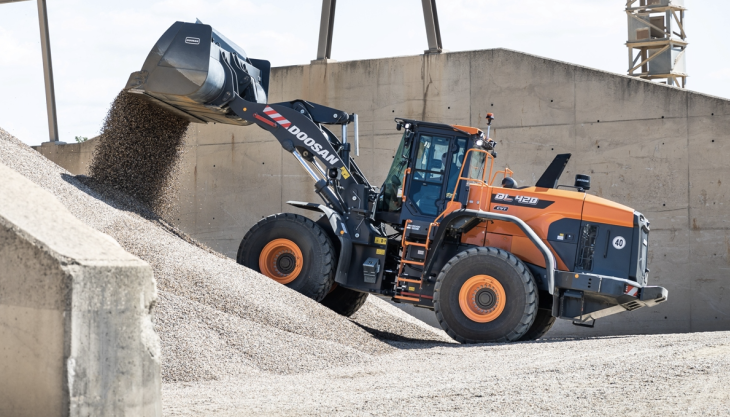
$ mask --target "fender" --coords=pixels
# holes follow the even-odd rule
[[[443,241],[447,230],[453,228],[460,229],[471,226],[476,226],[472,223],[475,219],[478,223],[483,220],[498,220],[510,222],[516,224],[542,253],[545,259],[549,293],[553,296],[555,285],[555,272],[556,262],[552,253],[531,227],[522,220],[512,215],[465,209],[456,210],[445,217],[440,224],[428,253],[423,275],[424,279],[429,279],[432,272],[433,263],[435,251],[440,247]],[[453,227],[458,223],[462,223],[461,227]]]
[[[287,204],[302,209],[312,211],[321,212],[328,218],[333,234],[337,236],[340,241],[340,254],[337,265],[337,269],[335,279],[335,283],[343,284],[347,284],[347,274],[349,270],[352,252],[352,240],[344,222],[339,214],[334,210],[322,204],[293,201],[287,201]]]

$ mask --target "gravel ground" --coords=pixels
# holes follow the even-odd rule
[[[368,362],[323,371],[284,376],[263,373],[257,378],[187,384],[163,384],[163,413],[170,416],[205,416],[402,415],[571,415],[577,416],[656,415],[697,415],[728,416],[730,410],[730,332],[636,336],[566,340],[551,339],[516,344],[432,346],[404,343],[397,352],[373,358]]]
[[[319,304],[194,242],[143,206],[115,189],[105,188],[88,179],[73,176],[0,128],[0,162],[17,171],[53,194],[76,216],[89,225],[109,235],[128,251],[148,262],[154,270],[159,296],[154,312],[156,329],[161,338],[163,358],[162,373],[163,381],[198,381],[224,379],[263,371],[279,374],[306,372],[365,362],[374,356],[394,351],[396,340],[451,341],[444,333],[425,325],[419,325],[410,316],[377,299],[370,300],[356,320],[347,319]],[[374,334],[387,334],[389,340],[381,340]]]

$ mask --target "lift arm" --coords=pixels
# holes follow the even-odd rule
[[[235,114],[245,121],[254,123],[274,136],[286,151],[290,152],[304,168],[315,182],[315,190],[331,208],[341,214],[347,211],[348,206],[339,192],[357,184],[369,185],[360,171],[354,164],[349,155],[349,143],[343,143],[321,124],[339,124],[346,130],[347,124],[356,121],[355,116],[339,110],[300,100],[273,104],[265,104],[247,101],[236,94],[234,99],[229,105]],[[356,171],[354,176],[351,170],[354,166]]]

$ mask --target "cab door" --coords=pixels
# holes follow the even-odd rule
[[[406,209],[402,214],[402,222],[406,219],[432,221],[446,208],[446,202],[451,200],[463,162],[468,143],[467,138],[450,136],[439,133],[421,132],[416,139],[412,153],[411,173],[408,178],[406,186]],[[458,200],[461,194],[461,190],[456,190]]]

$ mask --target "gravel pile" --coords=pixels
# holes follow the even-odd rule
[[[163,385],[163,414],[170,416],[379,416],[383,415],[412,416],[434,415],[443,416],[729,416],[730,410],[730,332],[610,337],[575,340],[546,340],[512,344],[437,346],[429,347],[419,344],[384,355],[369,363],[297,375],[268,375],[264,377],[224,381],[211,381],[192,384],[176,383]]]
[[[283,374],[326,369],[369,361],[374,356],[394,351],[399,340],[417,340],[451,342],[445,334],[428,326],[415,324],[410,316],[376,299],[370,300],[354,320],[349,320],[265,277],[198,245],[140,204],[113,188],[106,188],[87,178],[74,177],[0,128],[0,163],[12,168],[55,195],[74,215],[92,227],[113,237],[122,247],[149,263],[153,268],[159,293],[159,301],[155,311],[156,328],[161,338],[163,350],[163,380],[168,381],[196,381],[234,378],[251,373],[264,372]],[[373,334],[387,335],[387,340],[382,340]]]
[[[108,112],[89,167],[90,176],[101,183],[122,191],[148,205],[157,213],[169,219],[173,213],[180,166],[179,162],[189,121],[166,111],[135,94],[122,91],[115,99]]]

